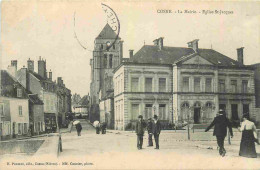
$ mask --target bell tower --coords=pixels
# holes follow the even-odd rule
[[[90,95],[92,104],[97,104],[99,103],[99,99],[104,98],[107,94],[109,92],[113,91],[113,70],[118,66],[119,66],[122,60],[123,56],[123,42],[119,36],[115,33],[109,24],[106,24],[105,26],[100,33],[96,38],[94,42],[94,45],[93,58],[90,63],[91,65],[91,74],[92,80],[90,90]]]

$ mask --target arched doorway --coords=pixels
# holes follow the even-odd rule
[[[195,102],[194,105],[194,124],[199,124],[200,123],[201,115],[201,106],[200,102]]]

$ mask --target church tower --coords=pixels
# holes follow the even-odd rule
[[[113,84],[113,70],[121,63],[123,56],[123,42],[119,36],[115,33],[109,24],[106,24],[102,31],[100,33],[96,38],[94,42],[94,46],[93,57],[90,61],[91,69],[91,78],[90,93],[91,103],[92,105],[97,104],[99,104],[99,99],[105,98],[105,97],[113,92],[114,87]]]

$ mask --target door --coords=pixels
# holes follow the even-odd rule
[[[199,124],[200,122],[200,108],[194,108],[194,122],[195,124]]]
[[[232,119],[232,123],[235,127],[239,126],[239,125],[240,121],[239,123],[238,110],[238,105],[236,104],[231,104]]]

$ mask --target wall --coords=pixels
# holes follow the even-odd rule
[[[29,125],[29,106],[28,99],[17,99],[11,98],[13,99],[9,99],[10,103],[11,122],[11,132],[13,135],[13,122],[17,123],[16,124],[15,129],[15,134],[18,134],[18,123],[22,123],[22,133],[28,134],[27,133],[28,129]],[[18,106],[22,106],[22,115],[19,115],[19,111]],[[25,133],[24,130],[24,123],[28,124],[27,125],[27,130]]]

